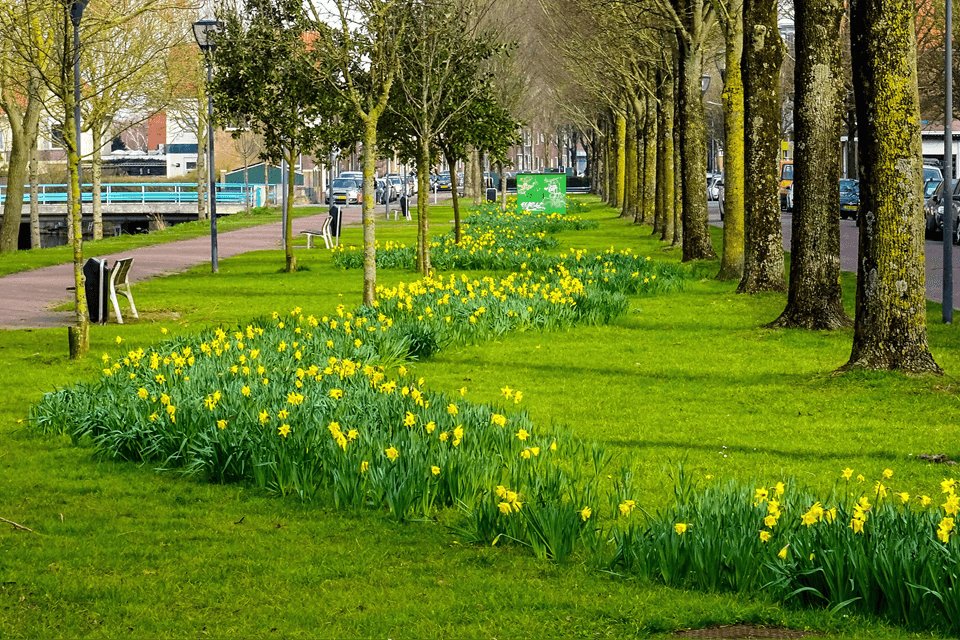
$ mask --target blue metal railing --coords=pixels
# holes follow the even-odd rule
[[[102,183],[101,188],[101,200],[103,204],[152,204],[159,203],[182,204],[196,203],[198,199],[196,183]],[[260,206],[260,192],[256,185],[251,185],[247,188],[241,184],[232,184],[218,183],[217,188],[217,202],[225,204],[244,204],[248,201],[255,206]],[[67,184],[40,184],[38,198],[39,204],[62,204],[67,202]],[[83,184],[82,189],[82,202],[88,203],[93,201],[92,184]],[[6,200],[6,185],[0,185],[0,204]],[[26,186],[23,198],[24,205],[30,203],[29,186]]]

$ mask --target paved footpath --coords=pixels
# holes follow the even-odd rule
[[[73,312],[57,312],[50,309],[72,299],[72,293],[66,289],[73,285],[73,263],[68,263],[9,275],[0,278],[0,329],[18,329],[64,327],[73,323]],[[98,257],[112,261],[125,257],[133,257],[134,261],[129,278],[134,282],[162,275],[177,273],[210,261],[210,237],[204,236],[193,239],[165,243]],[[281,222],[218,233],[218,255],[221,259],[252,251],[281,248]],[[294,236],[306,229],[319,229],[327,213],[292,220]],[[359,207],[344,208],[343,224],[359,223],[360,216]]]

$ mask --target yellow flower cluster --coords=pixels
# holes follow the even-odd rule
[[[509,489],[502,485],[498,485],[495,489],[495,495],[501,500],[497,505],[501,514],[508,515],[512,513],[519,512],[522,508],[523,504],[520,500],[520,495],[515,491]]]

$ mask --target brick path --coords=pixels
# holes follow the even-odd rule
[[[62,327],[72,324],[73,312],[52,312],[51,308],[72,299],[72,293],[66,289],[73,285],[73,264],[69,263],[9,275],[0,278],[0,329],[16,329]],[[210,261],[210,238],[206,236],[135,249],[98,257],[112,261],[122,257],[134,257],[134,264],[130,272],[130,280],[134,282],[161,275],[176,273]],[[281,224],[277,222],[218,234],[218,255],[221,259],[256,250],[277,249],[281,247]],[[318,229],[327,214],[322,214],[293,220],[293,235],[307,229]],[[360,218],[359,207],[344,208],[344,224],[358,223]]]

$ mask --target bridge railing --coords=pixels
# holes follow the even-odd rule
[[[151,204],[155,203],[178,204],[198,203],[197,183],[102,183],[101,188],[101,200],[103,204]],[[244,204],[248,202],[255,207],[261,205],[258,185],[250,185],[218,183],[217,187],[217,202],[227,204]],[[68,184],[40,184],[38,198],[39,204],[63,204],[67,202]],[[93,201],[92,184],[83,184],[82,189],[82,202],[89,203]],[[0,185],[0,203],[6,202],[6,185]],[[23,198],[24,205],[30,203],[29,186],[26,186]]]

